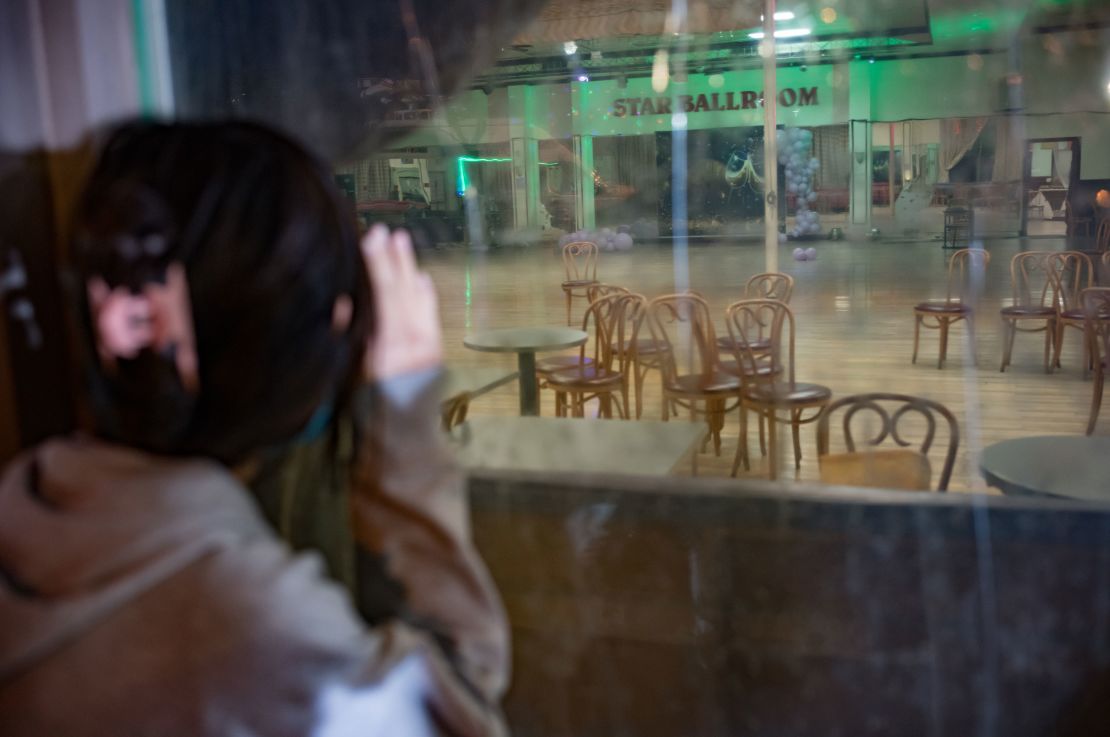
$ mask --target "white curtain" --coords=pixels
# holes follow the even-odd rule
[[[959,163],[975,144],[990,119],[986,117],[980,118],[962,118],[943,120],[941,128],[941,157],[942,165],[941,180],[948,181],[948,172]]]
[[[1064,188],[1068,188],[1071,182],[1072,152],[1070,149],[1062,149],[1058,148],[1053,151],[1054,172]]]

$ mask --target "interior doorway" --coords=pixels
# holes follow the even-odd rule
[[[1067,210],[1068,194],[1078,180],[1080,161],[1080,146],[1078,138],[1055,138],[1051,139],[1029,139],[1026,143],[1023,174],[1023,213],[1022,234],[1032,236],[1065,236],[1067,232]]]

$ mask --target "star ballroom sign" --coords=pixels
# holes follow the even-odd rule
[[[680,95],[673,97],[633,97],[614,100],[612,115],[616,117],[667,114],[674,112],[696,113],[714,111],[725,111],[749,109],[756,109],[762,107],[763,91],[744,90],[739,92],[732,92],[689,95]],[[778,102],[781,107],[814,106],[819,104],[817,87],[783,88],[778,94]]]

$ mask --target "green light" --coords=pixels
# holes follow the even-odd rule
[[[460,156],[457,160],[457,167],[458,177],[457,194],[461,196],[465,194],[469,186],[469,181],[466,172],[466,163],[502,163],[511,162],[512,158],[500,157],[480,157]],[[537,162],[541,166],[559,166],[558,162]]]
[[[458,175],[458,183],[457,194],[464,195],[469,186],[469,182],[467,178],[465,164],[473,162],[509,162],[512,158],[490,158],[476,157],[460,156],[457,161]]]
[[[984,36],[993,36],[1007,38],[1019,29],[1026,16],[1026,9],[1001,9],[991,13],[984,13],[979,11],[967,12],[951,12],[946,14],[932,15],[931,20],[931,31],[934,38],[940,40],[953,40]]]
[[[469,261],[467,263],[465,274],[465,305],[468,309],[468,312],[472,304],[472,292],[471,277]],[[467,327],[469,327],[469,320],[467,320]]]
[[[134,35],[133,41],[138,70],[138,81],[140,101],[140,108],[144,114],[150,116],[154,114],[153,75],[150,62],[150,54],[146,32],[147,26],[142,0],[132,0],[132,19]]]

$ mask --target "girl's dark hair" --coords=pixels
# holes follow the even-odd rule
[[[179,262],[185,267],[196,337],[200,389],[192,393],[183,386],[172,354],[147,350],[108,369],[95,359],[95,336],[86,299],[81,299],[84,337],[90,352],[91,401],[98,435],[160,454],[208,456],[233,465],[254,453],[287,444],[328,409],[337,417],[345,408],[358,377],[370,321],[370,289],[359,247],[355,218],[336,189],[330,172],[297,144],[268,128],[249,123],[173,124],[138,122],[121,126],[110,134],[75,212],[74,253],[83,295],[91,277],[141,293],[143,285],[164,280],[168,264]],[[333,329],[333,305],[342,294],[351,297],[354,317],[346,330]]]

